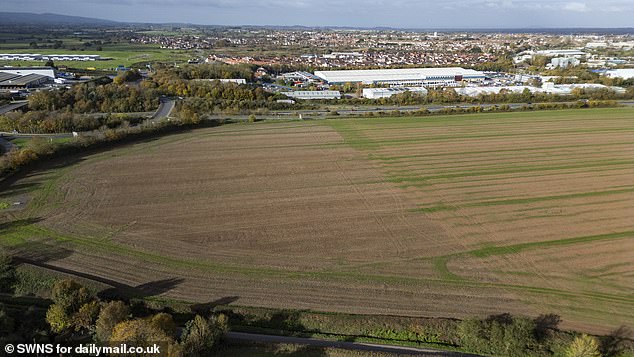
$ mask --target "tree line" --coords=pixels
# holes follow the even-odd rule
[[[15,130],[21,133],[68,133],[73,131],[80,132],[101,129],[105,130],[139,124],[144,118],[140,116],[120,114],[90,115],[79,114],[61,111],[29,111],[24,113],[20,112],[10,112],[0,116],[0,131],[11,132]]]
[[[159,93],[150,86],[145,85],[135,86],[114,83],[102,84],[90,82],[58,90],[38,91],[29,96],[29,109],[37,111],[60,111],[76,113],[142,112],[156,110],[159,104]]]

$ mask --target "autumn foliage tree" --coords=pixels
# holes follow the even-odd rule
[[[596,338],[585,334],[575,338],[571,345],[567,349],[565,353],[565,357],[599,357],[602,355],[599,351],[599,343]]]
[[[46,314],[46,319],[54,332],[59,333],[74,329],[79,330],[84,327],[91,325],[97,314],[98,309],[94,304],[95,298],[87,289],[71,279],[65,279],[57,282],[53,285],[51,299],[53,303],[49,308]]]
[[[146,318],[123,321],[117,324],[114,328],[110,337],[110,344],[118,344],[125,343],[132,346],[149,346],[156,344],[167,346],[175,344],[174,339],[166,334],[164,330],[151,321],[151,319]]]
[[[95,328],[95,336],[97,341],[104,342],[109,341],[114,327],[119,323],[126,320],[130,317],[130,309],[123,301],[113,301],[104,304],[97,318]]]
[[[221,314],[206,319],[197,314],[194,319],[187,322],[181,338],[184,352],[187,356],[206,356],[212,353],[215,346],[226,332],[228,328],[228,322],[226,316]]]

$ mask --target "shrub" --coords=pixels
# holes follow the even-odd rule
[[[599,344],[596,338],[584,334],[575,338],[575,339],[567,349],[565,353],[565,357],[600,357],[601,355],[599,351]]]

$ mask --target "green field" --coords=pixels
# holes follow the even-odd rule
[[[191,131],[58,162],[3,185],[0,200],[26,202],[22,207],[1,210],[2,243],[19,255],[37,254],[46,257],[48,267],[68,269],[134,286],[172,279],[178,281],[157,293],[162,299],[206,302],[231,297],[241,306],[279,307],[350,313],[463,318],[505,312],[523,315],[561,314],[565,327],[603,334],[622,324],[634,325],[634,270],[634,220],[634,108],[597,109],[460,115],[417,118],[348,119],[302,122],[238,124]]]
[[[106,70],[113,69],[120,65],[127,67],[140,63],[145,63],[149,62],[153,63],[160,62],[184,63],[194,55],[192,51],[162,49],[157,45],[118,44],[116,45],[104,45],[102,51],[98,51],[92,48],[88,48],[84,50],[48,49],[39,49],[29,48],[27,44],[4,44],[0,43],[0,52],[5,53],[26,53],[49,54],[95,54],[110,59],[101,61],[58,61],[54,64],[59,67],[63,67],[84,69],[89,68],[104,69]],[[0,61],[0,66],[23,66],[44,65],[43,61]]]

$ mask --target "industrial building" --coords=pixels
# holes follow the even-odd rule
[[[363,88],[363,97],[369,99],[373,99],[388,98],[394,95],[399,94],[406,92],[412,92],[419,95],[423,96],[427,95],[428,91],[423,87],[393,87],[389,88]]]
[[[7,73],[0,73],[0,89],[23,89],[37,87],[53,80],[50,77],[38,74],[28,74],[23,76]]]
[[[578,50],[550,50],[532,51],[524,51],[520,53],[513,58],[514,63],[517,64],[533,59],[536,56],[554,57],[575,58],[581,58],[586,56],[585,52]]]
[[[578,66],[581,63],[579,59],[572,57],[555,57],[557,58],[552,58],[550,63],[546,65],[546,69],[565,68]]]
[[[595,90],[608,89],[619,94],[625,93],[625,89],[621,87],[609,86],[598,84],[587,83],[581,84],[568,84],[556,85],[551,82],[546,82],[541,87],[525,86],[513,86],[491,87],[469,87],[455,88],[456,93],[467,96],[476,97],[479,95],[490,94],[497,94],[503,91],[514,93],[521,93],[528,89],[532,93],[543,93],[563,95],[571,95],[574,89]]]
[[[308,100],[331,99],[340,99],[342,94],[338,91],[331,91],[328,90],[324,91],[303,91],[283,92],[280,93],[295,99]]]
[[[0,72],[3,73],[15,74],[18,75],[23,76],[31,74],[36,74],[46,76],[52,79],[56,77],[56,73],[54,67],[0,67]]]
[[[574,49],[568,49],[566,50],[543,50],[537,51],[533,54],[537,55],[549,57],[563,56],[568,57],[576,57],[574,58],[582,57],[586,55],[586,53],[582,51]]]
[[[367,85],[374,84],[384,84],[396,86],[418,86],[435,87],[456,86],[463,82],[479,82],[484,81],[486,75],[482,72],[458,67],[447,67],[443,68],[418,68],[396,69],[360,70],[315,71],[316,76],[331,84],[356,83],[362,83]]]
[[[298,82],[302,83],[307,82],[318,82],[322,79],[308,72],[302,71],[294,71],[296,72],[285,73],[279,76],[285,80],[294,82]]]
[[[222,83],[228,83],[243,84],[247,84],[246,79],[239,78],[237,79],[220,79],[218,80]]]
[[[100,55],[69,54],[39,54],[17,53],[11,54],[0,54],[0,60],[19,61],[46,61],[50,60],[57,61],[94,61],[102,59]]]
[[[529,86],[503,86],[501,87],[469,87],[455,88],[456,94],[472,97],[477,97],[478,95],[493,94],[497,94],[503,91],[513,93],[521,93],[528,89],[531,93],[542,92],[546,92],[541,88]]]
[[[609,77],[615,78],[628,79],[633,79],[634,77],[634,69],[614,69],[606,71],[605,75]]]
[[[247,84],[246,79],[237,78],[235,79],[193,79],[193,81],[205,82],[209,82],[218,81],[222,83],[228,83],[243,84]]]

